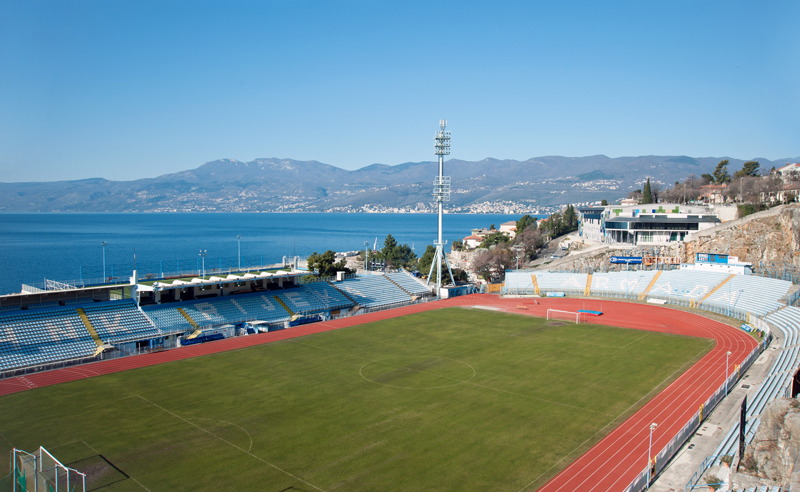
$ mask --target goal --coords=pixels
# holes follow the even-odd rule
[[[577,324],[581,322],[581,312],[576,312],[563,310],[553,309],[547,309],[547,320],[564,320],[573,321]]]
[[[40,446],[37,451],[30,453],[16,448],[12,449],[13,477],[13,491],[18,492],[36,491],[71,492],[84,492],[86,488],[86,475],[63,464],[44,448]]]

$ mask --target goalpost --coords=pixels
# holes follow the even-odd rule
[[[581,312],[576,312],[563,310],[553,309],[547,309],[547,320],[564,320],[573,321],[577,324],[581,322]]]
[[[40,446],[37,451],[30,453],[16,448],[12,449],[12,460],[13,492],[39,492],[44,491],[63,492],[83,492],[86,488],[86,475],[63,464],[44,448]]]

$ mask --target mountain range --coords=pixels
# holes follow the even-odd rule
[[[114,181],[98,178],[65,181],[0,183],[0,212],[392,212],[431,212],[435,210],[432,195],[432,183],[439,170],[436,162],[412,162],[395,165],[375,164],[351,171],[315,161],[298,161],[290,159],[264,158],[246,162],[226,158],[209,162],[194,169],[131,181]],[[641,186],[648,176],[653,184],[666,187],[688,176],[712,172],[720,160],[728,158],[730,174],[739,169],[744,160],[734,158],[671,156],[610,157],[597,155],[584,157],[544,156],[523,161],[488,158],[479,161],[447,160],[444,165],[444,174],[452,177],[452,195],[445,207],[449,212],[546,212],[560,205],[590,203],[604,199],[614,202]],[[792,158],[777,160],[757,159],[763,172],[800,159]]]

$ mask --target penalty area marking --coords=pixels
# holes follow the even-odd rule
[[[253,445],[253,439],[251,435],[247,430],[240,426],[234,423],[227,421],[218,419],[202,418],[195,418],[191,420],[203,420],[215,422],[219,422],[225,424],[235,427],[239,429],[247,436],[249,440],[249,444],[248,448],[245,452],[249,453],[252,449]]]
[[[323,489],[291,473],[239,446],[219,436],[197,424],[173,412],[150,400],[137,394],[130,397],[137,397],[166,413],[171,415],[178,419],[183,421],[192,426],[241,451],[257,460],[294,479],[299,481],[308,486],[318,491],[323,492]]]

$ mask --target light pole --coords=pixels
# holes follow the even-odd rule
[[[726,359],[725,380],[725,393],[727,396],[728,392],[728,378],[729,362],[729,358],[732,354],[732,352],[727,350],[726,355]]]
[[[237,250],[237,256],[238,262],[237,260],[238,266],[238,270],[241,271],[241,240],[242,236],[241,235],[237,235],[236,237],[238,245]]]
[[[105,282],[107,277],[106,276],[106,266],[105,249],[107,245],[107,241],[101,241],[102,253],[103,276],[103,282]]]
[[[199,255],[201,258],[202,265],[201,276],[203,278],[205,278],[205,259],[207,252],[206,250],[201,250],[199,251]]]
[[[647,474],[647,485],[649,488],[651,477],[651,460],[652,440],[653,432],[657,427],[657,423],[650,423],[649,430],[649,438],[648,451]]]
[[[512,247],[512,249],[515,253],[516,263],[516,270],[519,270],[519,261],[521,257],[522,252],[522,248],[518,245]]]

